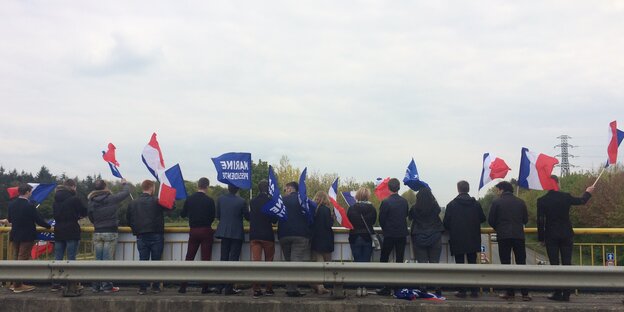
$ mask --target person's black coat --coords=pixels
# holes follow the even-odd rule
[[[190,228],[208,227],[210,228],[215,218],[216,210],[214,200],[202,192],[196,192],[187,198],[184,203],[180,216],[185,218],[188,217],[189,225]]]
[[[409,212],[408,216],[411,221],[412,219],[411,228],[411,235],[420,234],[430,234],[434,232],[444,232],[444,227],[442,221],[440,217],[441,209],[436,201],[434,202],[434,206],[429,209],[424,209],[424,207],[418,210],[416,205],[412,206]]]
[[[311,237],[311,227],[301,205],[300,205],[297,192],[293,192],[283,197],[283,202],[286,207],[287,216],[287,220],[278,220],[278,236],[279,238],[291,236],[309,238]]]
[[[374,233],[373,227],[376,222],[377,218],[377,212],[375,208],[371,203],[367,202],[358,202],[353,205],[347,210],[347,217],[351,223],[354,228],[349,231],[350,236],[349,237],[350,243],[354,242],[356,237],[361,237],[370,242],[371,238],[369,232]],[[366,226],[366,225],[368,225],[368,230]]]
[[[395,193],[382,201],[380,206],[379,217],[379,223],[382,229],[384,237],[397,237],[395,238],[405,237],[409,235],[407,224],[407,218],[409,209],[409,205],[406,199]]]
[[[481,248],[481,241],[480,224],[486,220],[484,213],[481,206],[477,200],[465,193],[460,194],[447,205],[443,222],[444,226],[449,232],[450,240],[449,239],[451,253],[454,255],[479,252]]]
[[[131,228],[134,235],[153,233],[157,233],[161,234],[164,233],[164,211],[169,209],[160,205],[155,197],[146,193],[141,193],[138,198],[135,199],[129,204],[127,212],[127,219],[128,223]]]
[[[55,240],[63,241],[68,240],[80,240],[81,231],[78,220],[87,216],[87,209],[76,195],[75,191],[63,185],[57,187],[54,198],[53,209],[53,214],[55,222],[54,230]]]
[[[572,196],[568,193],[556,191],[551,191],[537,199],[537,210],[538,240],[543,242],[548,239],[553,239],[572,238],[574,234],[569,214],[570,209],[572,205],[584,205],[591,198],[591,194],[586,192],[579,198]]]
[[[334,251],[334,236],[332,228],[333,224],[333,218],[331,214],[330,208],[324,205],[321,205],[317,207],[316,213],[312,227],[311,250],[320,253],[329,253]]]
[[[8,221],[11,223],[10,240],[14,242],[28,242],[35,241],[37,236],[36,225],[38,225],[50,229],[51,227],[42,217],[34,205],[26,199],[21,198],[17,198],[10,203],[8,207]]]
[[[504,239],[525,239],[524,226],[528,221],[528,212],[525,202],[521,199],[515,196],[510,192],[505,192],[492,202],[488,218],[488,222],[493,229],[497,232],[497,237],[499,240]]]
[[[263,206],[270,201],[270,196],[266,193],[260,193],[250,201],[249,236],[249,241],[256,240],[271,241],[271,242],[275,241],[275,237],[273,229],[273,224],[277,222],[277,218],[272,217],[262,211]]]

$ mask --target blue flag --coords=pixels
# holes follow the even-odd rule
[[[165,175],[169,181],[169,185],[176,190],[175,199],[179,200],[187,198],[187,192],[185,186],[184,181],[179,164],[176,164],[165,171]]]
[[[299,182],[299,186],[298,195],[300,204],[303,209],[303,211],[307,218],[309,223],[312,224],[314,219],[314,215],[317,205],[314,201],[310,200],[307,196],[307,190],[306,186],[305,181],[307,174],[307,166],[302,172],[300,176]]]
[[[272,166],[269,166],[269,175],[268,179],[269,187],[269,195],[271,198],[262,208],[262,212],[270,216],[279,218],[280,220],[285,221],[287,220],[287,214],[286,207],[283,202],[280,192],[277,179],[274,174]]]
[[[404,185],[406,185],[414,191],[418,191],[422,188],[430,188],[428,184],[420,180],[416,165],[413,157],[410,163],[407,168],[405,176],[403,180]]]
[[[56,183],[47,184],[33,183],[29,183],[33,188],[32,193],[30,199],[33,202],[40,204],[44,201],[51,192],[54,191],[57,185]]]
[[[217,171],[217,180],[228,185],[233,185],[242,189],[251,189],[252,184],[251,179],[251,153],[237,153],[231,152],[212,159],[213,162]]]

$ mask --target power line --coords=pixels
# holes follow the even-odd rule
[[[573,138],[567,135],[562,135],[556,138],[561,140],[560,144],[554,146],[554,148],[560,148],[560,154],[555,156],[561,158],[560,164],[556,165],[561,168],[560,176],[566,176],[570,174],[570,168],[576,166],[569,163],[569,158],[573,158],[576,156],[569,153],[569,149],[577,147],[568,143],[568,139],[572,139]]]

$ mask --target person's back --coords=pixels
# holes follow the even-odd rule
[[[134,234],[159,233],[164,233],[164,210],[165,208],[159,205],[157,199],[151,195],[146,193],[142,193],[134,200],[129,204],[127,218],[129,224]]]
[[[409,235],[407,224],[407,220],[409,208],[409,205],[406,199],[395,193],[383,200],[380,206],[379,220],[383,233],[384,237],[405,237]]]
[[[585,192],[581,198],[577,198],[568,193],[552,190],[537,200],[538,216],[538,229],[543,236],[547,238],[567,238],[573,236],[573,229],[570,217],[570,209],[572,205],[583,205],[591,198],[591,194],[589,192]],[[540,220],[543,226],[540,228]]]
[[[203,192],[196,192],[187,198],[183,207],[181,214],[182,217],[187,217],[189,220],[189,228],[202,227],[211,227],[212,224],[215,218],[216,209],[214,200]]]
[[[496,230],[498,239],[524,239],[524,226],[528,221],[528,212],[525,202],[521,199],[515,196],[510,192],[503,192],[499,198],[495,199],[492,203],[488,219],[489,224]]]
[[[218,238],[244,239],[243,218],[248,219],[249,218],[246,201],[236,194],[229,194],[220,196],[217,200],[217,206],[219,222],[215,235]]]
[[[118,213],[122,202],[130,196],[129,185],[125,180],[122,180],[122,190],[115,194],[112,193],[107,187],[105,182],[99,179],[96,183],[96,189],[87,195],[88,201],[88,216],[94,227],[94,233],[117,233],[118,231],[119,218]]]
[[[56,241],[80,240],[81,229],[78,223],[79,219],[85,217],[87,214],[86,208],[77,196],[75,190],[65,185],[59,185],[56,189],[53,206],[53,214],[55,222],[54,232]]]
[[[256,240],[269,241],[273,242],[275,240],[272,225],[277,221],[262,211],[263,206],[271,200],[267,192],[262,192],[250,201],[250,212],[249,225],[250,229],[249,236],[249,241]]]
[[[278,220],[278,238],[294,236],[295,237],[311,238],[311,232],[310,225],[301,205],[300,204],[297,192],[293,192],[283,197],[283,202],[286,208],[287,216],[288,216],[287,220]]]

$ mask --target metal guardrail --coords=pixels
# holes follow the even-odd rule
[[[304,284],[313,283],[323,283],[339,285],[361,285],[365,284],[380,285],[398,285],[402,286],[419,285],[502,287],[607,289],[624,289],[624,267],[539,266],[523,265],[475,265],[396,263],[280,262],[218,262],[142,261],[0,261],[0,280],[18,281],[60,282],[67,281],[102,281],[135,282],[150,280],[171,282],[188,281],[230,283],[253,282],[296,283]]]

